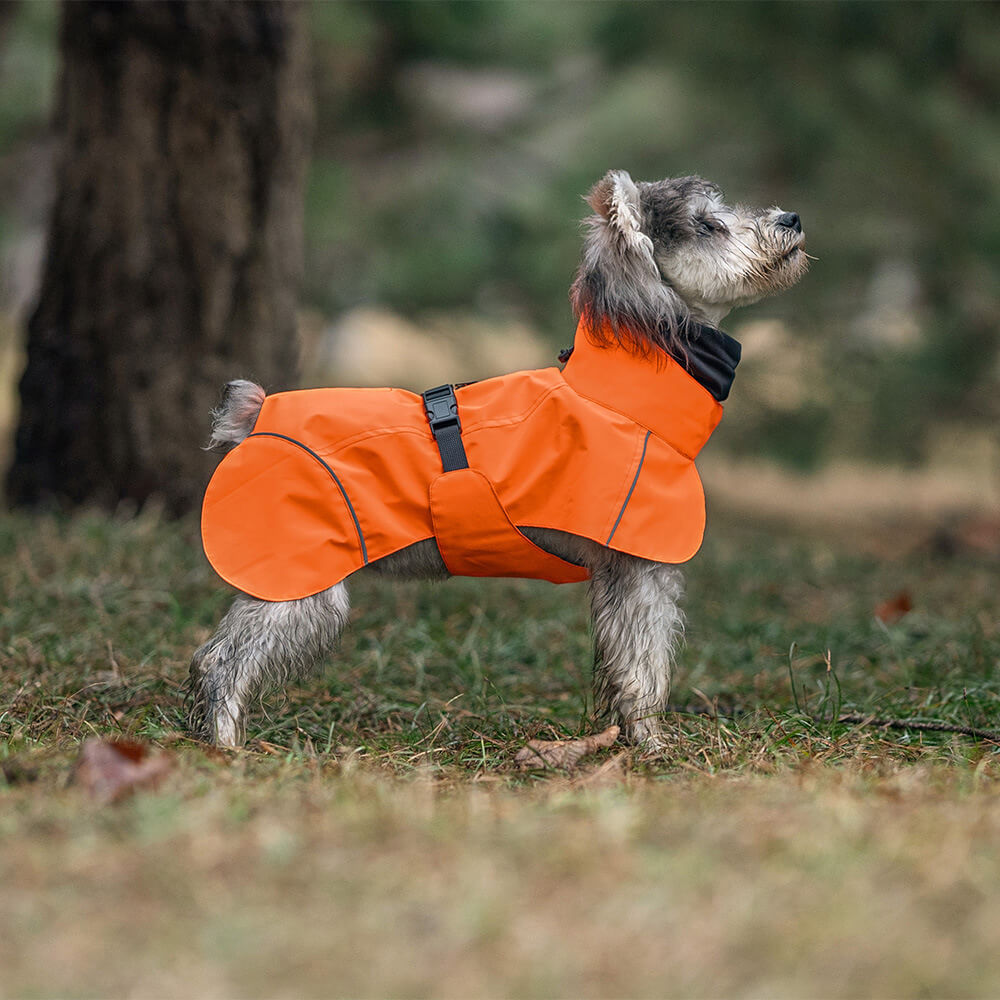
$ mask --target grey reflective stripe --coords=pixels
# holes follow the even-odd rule
[[[254,437],[270,437],[285,441],[304,451],[322,466],[330,476],[338,488],[344,500],[353,521],[356,530],[364,564],[368,565],[367,551],[360,524],[352,504],[341,482],[333,470],[320,456],[307,446],[295,439],[279,433],[263,431],[259,433],[255,431],[248,436],[247,440]]]
[[[609,545],[615,533],[633,493],[639,478],[646,452],[648,442],[651,432],[647,430],[643,445],[639,465],[636,471],[635,476],[613,527],[605,543]]]

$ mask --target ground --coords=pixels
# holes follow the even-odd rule
[[[1000,729],[1000,601],[997,554],[951,524],[886,522],[848,530],[808,529],[714,512],[708,542],[689,569],[688,640],[675,686],[667,755],[650,761],[618,745],[567,773],[517,772],[511,759],[527,741],[596,731],[588,700],[589,649],[583,588],[498,580],[421,585],[358,580],[352,624],[340,654],[319,677],[261,705],[246,752],[212,751],[183,734],[181,685],[192,649],[207,636],[231,597],[202,561],[193,522],[168,523],[149,510],[140,516],[5,517],[0,528],[0,996],[759,996],[986,995],[998,992],[1000,762],[991,730]],[[83,739],[120,735],[148,741],[166,755],[171,769],[160,784],[115,804],[100,804],[71,776]],[[977,736],[840,721],[843,717],[935,723],[986,731]]]

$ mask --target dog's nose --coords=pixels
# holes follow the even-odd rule
[[[799,215],[797,213],[789,212],[779,215],[776,221],[776,225],[790,229],[801,234],[802,228]]]

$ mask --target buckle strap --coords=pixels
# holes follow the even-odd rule
[[[444,473],[469,467],[461,435],[461,424],[458,413],[457,399],[452,384],[445,384],[428,390],[422,393],[426,415],[440,453]]]

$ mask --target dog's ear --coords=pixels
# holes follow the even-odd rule
[[[655,258],[653,240],[642,229],[643,215],[639,189],[627,172],[613,169],[589,193],[587,200],[597,214],[584,222],[586,234],[582,262],[571,290],[571,299],[577,316],[586,318],[594,336],[600,339],[605,326],[609,327],[615,339],[645,352],[652,344],[668,350],[681,339],[689,317],[687,306],[673,288],[663,279]]]
[[[592,189],[587,197],[588,202],[598,215],[605,219],[611,231],[624,249],[632,250],[648,256],[650,265],[655,269],[652,240],[642,231],[642,217],[639,191],[628,172],[623,170],[611,170]]]

